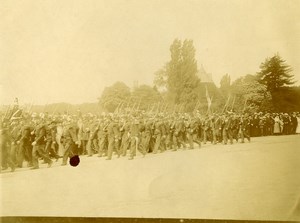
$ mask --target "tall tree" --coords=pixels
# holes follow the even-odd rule
[[[175,39],[170,47],[171,56],[171,60],[169,62],[166,67],[167,85],[167,90],[168,88],[170,99],[176,103],[179,103],[180,93],[181,88],[182,90],[182,81],[181,64],[182,60],[181,55],[181,47],[182,45],[181,40]]]
[[[196,51],[193,45],[193,41],[191,40],[184,40],[181,51],[182,58],[181,61],[181,77],[180,84],[182,85],[180,91],[179,103],[184,104],[185,106],[185,110],[187,111],[191,111],[194,107],[195,101],[197,101],[197,94],[196,90],[198,85],[199,85],[200,81],[197,75],[196,76],[197,70],[197,62],[195,58],[195,53]]]
[[[154,84],[158,87],[165,87],[167,91],[168,99],[171,102],[175,104],[183,104],[186,111],[187,110],[192,110],[195,102],[197,98],[197,94],[196,90],[198,85],[200,81],[196,74],[197,72],[197,62],[195,59],[195,53],[196,51],[193,45],[193,40],[185,40],[182,42],[181,40],[175,39],[170,47],[170,51],[171,57],[170,61],[161,69],[155,73],[155,77]]]
[[[279,55],[280,54],[275,54],[274,56],[270,58],[266,58],[264,62],[260,65],[260,70],[257,75],[258,75],[259,81],[260,83],[265,85],[270,92],[273,98],[275,92],[282,87],[294,84],[293,77],[292,73],[291,75],[292,69],[290,66],[286,64],[286,61],[282,59]]]

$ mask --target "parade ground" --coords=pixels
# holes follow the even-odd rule
[[[67,166],[60,166],[61,159],[50,168],[45,164],[40,164],[40,169],[31,170],[27,168],[17,169],[12,173],[8,171],[1,173],[1,216],[45,216],[94,217],[125,217],[215,219],[282,220],[300,220],[300,135],[291,135],[287,136],[270,136],[251,139],[251,143],[235,143],[231,145],[213,145],[209,143],[193,150],[181,150],[148,155],[143,158],[140,153],[132,160],[114,157],[109,161],[96,156],[90,157],[83,156],[80,163],[77,167]]]

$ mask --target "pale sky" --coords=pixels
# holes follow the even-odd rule
[[[175,38],[193,39],[199,68],[202,63],[207,72],[212,73],[213,79],[218,87],[221,77],[228,72],[233,80],[243,75],[257,73],[261,62],[278,52],[294,70],[295,79],[300,81],[300,0],[265,1],[259,0],[248,1],[242,0],[139,0],[0,0],[0,76],[1,104],[8,104],[13,102],[14,97],[18,97],[21,104],[33,102],[39,104],[58,102],[68,102],[73,103],[96,102],[103,89],[117,81],[122,81],[132,88],[134,80],[141,84],[152,84],[155,72],[170,59],[169,47]]]

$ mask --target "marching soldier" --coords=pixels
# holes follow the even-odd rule
[[[10,149],[10,154],[9,154],[13,163],[16,165],[17,163],[17,154],[19,150],[19,140],[21,137],[21,123],[20,125],[19,120],[14,120],[13,122],[12,120],[11,127],[12,129],[10,133],[10,140],[11,144]]]
[[[139,133],[140,128],[138,120],[135,118],[134,117],[132,124],[131,122],[130,131],[130,136],[131,140],[130,145],[130,156],[129,160],[131,160],[136,156],[136,152],[139,146],[140,141],[139,137],[140,131]],[[144,153],[143,155],[145,155]]]
[[[244,143],[244,137],[246,137],[250,143],[250,136],[249,132],[250,128],[249,130],[251,123],[250,125],[250,120],[245,118],[243,115],[240,117],[239,126],[239,135],[241,138],[241,142]]]
[[[65,123],[63,134],[61,138],[61,141],[64,147],[63,158],[61,166],[67,165],[68,158],[70,157],[70,158],[77,154],[78,148],[80,146],[80,142],[78,139],[77,132],[78,134],[78,129],[74,122],[73,124],[72,121],[73,120],[67,120]]]
[[[152,136],[151,132],[152,124],[151,120],[144,119],[144,122],[140,128],[141,132],[141,141],[140,146],[141,150],[144,154],[149,153],[150,147],[150,141]]]
[[[223,121],[221,116],[220,116],[215,120],[214,124],[215,122],[215,129],[216,141],[220,143],[222,142],[222,123]]]
[[[122,126],[121,126],[120,130],[122,134],[121,147],[121,152],[122,156],[126,156],[127,150],[129,149],[130,145],[130,138],[129,134],[130,128],[130,122],[125,118],[120,122],[122,122]]]
[[[182,119],[178,119],[180,120],[175,121],[174,132],[173,138],[173,142],[174,146],[173,151],[175,151],[181,147],[181,144],[185,150],[186,146],[183,140],[183,136],[185,129],[184,124]]]
[[[30,169],[37,169],[39,168],[39,164],[38,159],[40,155],[48,165],[48,168],[51,167],[52,163],[53,163],[51,159],[49,158],[48,154],[45,153],[46,139],[45,141],[46,134],[46,130],[43,119],[42,121],[41,119],[37,126],[34,135],[35,133],[35,138],[32,144],[33,148],[32,155],[33,167]]]
[[[109,122],[107,128],[108,144],[108,148],[107,159],[105,160],[111,160],[112,158],[113,151],[115,146],[115,138],[114,129],[116,126],[115,127],[115,122],[113,120],[111,116],[109,116]]]
[[[86,117],[86,119],[82,120],[83,119],[79,119],[79,124],[78,122],[79,129],[79,133],[81,141],[81,151],[78,153],[81,155],[87,154],[87,145],[90,135],[90,130],[89,123]]]
[[[207,115],[204,120],[203,118],[202,125],[202,130],[203,138],[203,142],[205,145],[207,141],[209,136],[210,136],[209,132],[211,127],[209,118],[208,117]]]
[[[174,122],[170,116],[169,118],[167,118],[165,122],[166,136],[166,141],[165,139],[166,143],[165,143],[166,145],[166,149],[172,149],[173,145],[173,133],[174,128],[173,124]]]
[[[21,136],[20,140],[17,142],[19,145],[19,151],[17,159],[18,163],[18,167],[22,168],[24,159],[28,162],[27,165],[28,167],[32,167],[32,147],[31,142],[32,144],[31,137],[31,129],[29,125],[28,124],[24,124],[23,128],[22,126]]]
[[[162,135],[161,130],[161,122],[157,120],[155,120],[154,125],[154,132],[153,136],[152,136],[155,142],[154,145],[153,154],[156,154],[157,153],[160,148],[161,150],[161,139]]]
[[[232,136],[230,126],[231,128],[231,119],[227,116],[225,116],[223,120],[222,126],[223,132],[222,130],[223,144],[227,145],[228,139],[229,136],[230,138],[231,143],[232,141]]]
[[[11,171],[12,172],[16,171],[15,170],[15,165],[11,158],[10,149],[11,148],[10,145],[11,144],[9,134],[9,130],[8,123],[4,121],[3,123],[2,121],[1,132],[0,144],[1,148],[1,154],[0,159],[1,157],[0,163],[1,161],[1,166],[2,170],[6,170],[10,165]]]
[[[59,158],[59,156],[56,151],[56,139],[57,129],[56,124],[53,120],[46,128],[46,140],[45,153],[51,157],[55,158],[56,160],[56,162]]]

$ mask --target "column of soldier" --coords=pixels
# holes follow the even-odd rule
[[[296,117],[300,113],[286,114],[265,114],[261,113],[247,114],[238,114],[234,113],[203,115],[198,112],[190,114],[184,113],[176,113],[170,114],[166,113],[152,114],[141,112],[133,114],[103,114],[99,116],[90,114],[74,116],[66,115],[54,115],[42,114],[23,115],[16,118],[4,119],[1,124],[1,163],[2,171],[10,167],[12,172],[17,168],[22,168],[25,162],[32,169],[38,169],[40,163],[46,163],[50,168],[54,160],[62,159],[61,165],[67,165],[68,158],[77,155],[84,155],[91,156],[95,154],[99,157],[106,157],[106,160],[111,160],[114,154],[117,158],[127,156],[130,161],[139,153],[144,156],[150,153],[154,154],[171,150],[201,148],[201,144],[209,143],[214,144],[220,143],[225,145],[234,141],[244,143],[246,138],[250,143],[250,136],[259,136],[274,135],[278,116],[280,121],[280,134],[295,134],[298,123]]]

